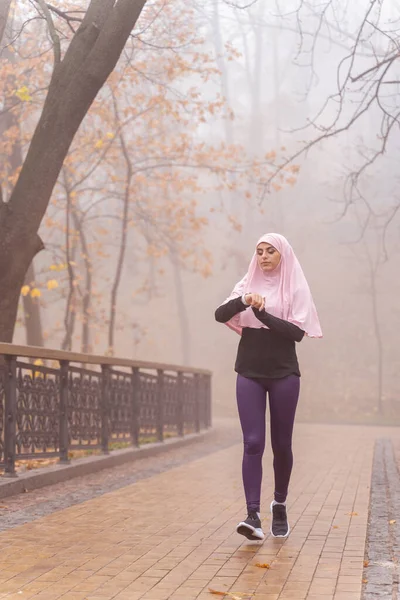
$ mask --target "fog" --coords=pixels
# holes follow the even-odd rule
[[[297,3],[261,1],[244,10],[221,2],[193,3],[195,30],[204,39],[201,48],[210,55],[216,70],[202,83],[196,75],[186,75],[176,84],[182,94],[197,85],[202,103],[219,95],[227,100],[221,113],[211,114],[196,127],[196,139],[208,144],[240,145],[248,163],[257,159],[263,166],[259,179],[251,172],[245,186],[235,184],[239,176],[235,171],[227,175],[228,188],[216,189],[211,168],[196,172],[196,190],[182,190],[182,198],[196,199],[196,216],[208,220],[199,230],[187,228],[179,242],[180,256],[190,256],[174,262],[167,252],[147,254],[142,235],[129,234],[117,307],[117,324],[113,352],[117,356],[207,368],[213,371],[214,415],[236,415],[234,362],[239,336],[214,320],[214,312],[246,271],[258,238],[266,232],[279,232],[290,240],[309,282],[325,334],[322,340],[304,340],[298,347],[302,378],[299,418],[307,420],[392,423],[400,421],[399,351],[397,346],[400,330],[399,224],[398,203],[398,126],[391,129],[382,154],[382,111],[376,102],[349,126],[356,107],[363,104],[365,85],[350,90],[349,95],[327,99],[337,92],[343,68],[350,60],[365,12],[365,2],[348,3],[338,15],[328,9],[321,22],[320,5],[311,3],[298,20]],[[56,297],[43,292],[40,304],[46,347],[62,346],[67,289]],[[96,295],[109,298],[118,246],[119,226],[111,224],[96,263]],[[354,51],[356,70],[361,73],[374,65],[374,50],[386,55],[385,36],[370,31],[362,35],[363,44]],[[99,354],[107,351],[106,313],[98,302],[96,324],[91,332],[91,350]],[[268,175],[280,164],[294,156],[295,182],[276,176],[268,186]],[[56,257],[52,241],[35,261],[36,272],[44,274]],[[386,2],[378,19],[383,31],[390,21],[396,3]],[[22,306],[14,342],[26,343]],[[388,95],[387,106],[399,107],[400,93],[397,83]],[[333,129],[344,129],[302,152],[306,145]],[[75,330],[70,348],[81,350],[82,335]],[[48,240],[57,233],[44,223],[42,237]],[[64,209],[60,202],[49,210],[50,218]],[[151,235],[155,249],[160,231]],[[246,176],[246,167],[240,165],[240,179]],[[77,248],[76,263],[82,259],[82,249]]]

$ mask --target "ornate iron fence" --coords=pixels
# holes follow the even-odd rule
[[[69,462],[69,451],[99,449],[106,453],[114,446],[131,444],[138,447],[142,441],[152,439],[162,442],[167,434],[182,436],[211,426],[211,373],[205,370],[80,354],[0,343],[0,468],[4,469],[6,475],[15,476],[15,462],[21,459],[57,457],[64,463]]]

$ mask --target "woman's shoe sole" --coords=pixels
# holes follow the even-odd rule
[[[265,536],[261,528],[256,529],[242,522],[237,525],[236,531],[241,535],[252,541],[261,541],[265,539]]]

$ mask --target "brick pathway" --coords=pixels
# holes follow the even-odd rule
[[[237,423],[232,423],[231,419],[219,419],[214,430],[207,432],[206,442],[194,441],[190,445],[179,447],[169,447],[168,452],[163,452],[151,457],[140,456],[130,463],[106,469],[84,476],[76,477],[70,480],[14,496],[0,499],[0,532],[30,522],[54,512],[97,497],[121,488],[145,478],[151,477],[222,449],[241,442],[241,432]]]
[[[399,442],[400,434],[394,429],[308,425],[297,424],[295,440],[295,466],[288,505],[292,532],[288,540],[274,540],[269,535],[263,543],[251,543],[234,533],[236,522],[245,515],[240,472],[241,446],[237,444],[76,505],[67,508],[0,534],[0,598],[47,600],[59,598],[71,600],[104,600],[114,598],[121,600],[181,600],[223,598],[208,591],[231,592],[225,598],[245,600],[360,600],[361,593],[373,450],[376,438],[389,437]],[[269,450],[265,457],[263,503],[264,528],[270,527],[267,511],[272,494],[271,477],[271,454]],[[270,565],[270,569],[257,567],[257,563]]]

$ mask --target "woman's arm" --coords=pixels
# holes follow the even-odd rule
[[[297,326],[293,324],[288,321],[281,319],[270,314],[263,310],[261,311],[253,307],[252,309],[255,315],[260,321],[262,323],[267,326],[270,330],[280,334],[286,338],[295,342],[299,342],[303,339],[305,332]]]
[[[229,321],[233,317],[240,312],[245,311],[248,307],[242,302],[242,297],[238,297],[233,299],[222,305],[217,308],[215,312],[215,320],[221,323],[225,323]]]

